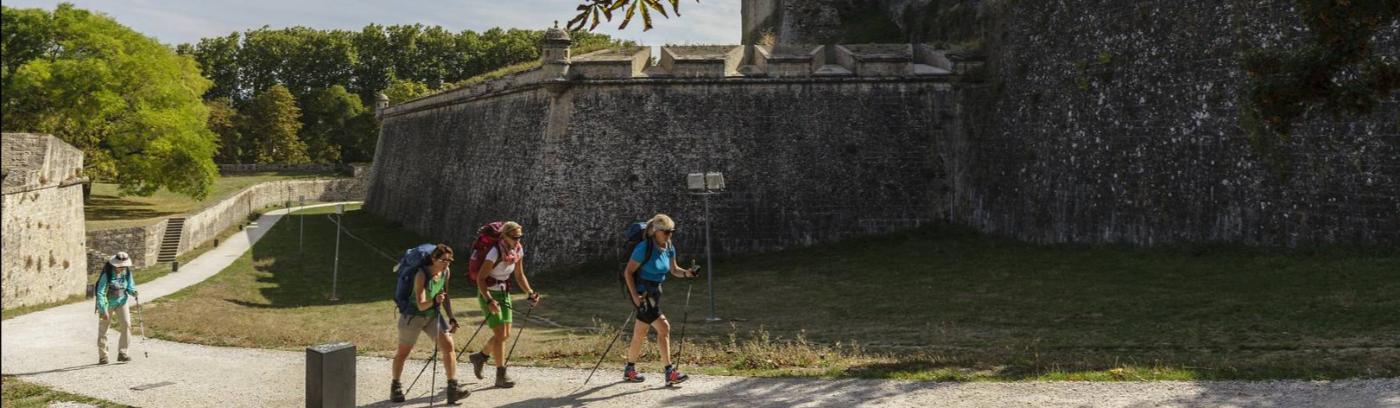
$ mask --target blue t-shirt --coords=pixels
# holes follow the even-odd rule
[[[646,280],[658,282],[663,282],[669,274],[670,268],[672,261],[676,253],[673,245],[663,250],[660,246],[653,244],[651,252],[651,259],[643,259],[646,257],[648,241],[644,240],[637,245],[632,252],[631,256],[631,260],[637,262],[641,265],[639,269],[641,278]]]

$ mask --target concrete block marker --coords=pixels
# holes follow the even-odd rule
[[[356,383],[355,346],[348,342],[341,342],[314,346],[306,348],[306,407],[311,408],[336,407],[355,407]]]

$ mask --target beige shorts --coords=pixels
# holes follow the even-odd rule
[[[415,345],[420,333],[428,334],[430,341],[436,341],[438,333],[438,326],[436,323],[437,317],[414,316],[400,315],[397,325],[398,331],[398,341],[400,345]]]

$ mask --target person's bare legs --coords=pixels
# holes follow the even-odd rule
[[[640,321],[635,321],[633,333],[627,356],[627,363],[634,363],[638,360],[643,342],[646,338],[649,327],[648,325]]]
[[[394,381],[399,381],[406,361],[413,348],[413,344],[399,344],[392,362],[392,376]]]
[[[453,339],[449,333],[444,332],[438,336],[439,354],[445,367],[446,376],[450,380],[456,379],[456,371],[455,352],[454,354],[455,347]]]
[[[488,341],[489,353],[493,356],[496,367],[504,367],[505,362],[504,345],[507,341],[510,335],[511,323],[506,323],[499,326],[492,328],[493,332],[492,338]]]
[[[671,356],[669,348],[669,337],[671,329],[671,325],[664,315],[663,315],[651,324],[657,331],[657,342],[659,350],[661,354],[662,363],[667,366],[672,365]]]

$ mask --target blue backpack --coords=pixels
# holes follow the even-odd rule
[[[426,275],[425,266],[436,248],[435,244],[422,244],[406,251],[395,268],[397,275],[397,283],[394,295],[394,299],[400,314],[407,315],[417,315],[419,311],[412,293],[414,286],[414,272],[420,272]]]
[[[654,246],[650,239],[645,235],[647,222],[642,221],[629,224],[625,231],[625,245],[623,266],[625,271],[625,265],[630,259],[632,252],[639,243],[647,242],[645,256],[646,261],[651,259]],[[625,282],[625,277],[622,273],[618,273],[618,278],[620,282]],[[634,273],[634,279],[639,279],[640,270]]]

